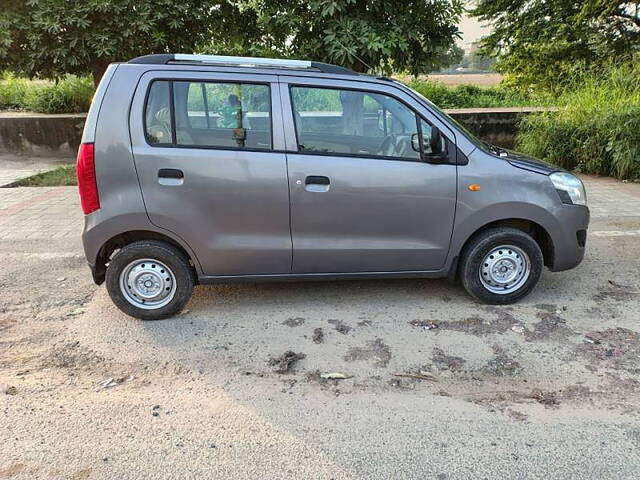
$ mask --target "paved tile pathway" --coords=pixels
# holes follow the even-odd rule
[[[585,184],[587,192],[587,198],[592,218],[629,217],[640,216],[640,183],[623,182],[610,178],[605,178],[585,175],[581,177]]]
[[[0,240],[41,239],[79,237],[82,229],[83,219],[76,187],[21,187],[17,188],[0,188]]]

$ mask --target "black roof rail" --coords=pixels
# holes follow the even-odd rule
[[[255,57],[222,56],[210,55],[187,54],[150,54],[129,60],[129,64],[192,64],[215,65],[250,67],[278,68],[300,70],[314,70],[325,73],[348,75],[358,75],[358,73],[347,68],[331,64],[320,62],[301,60],[278,59]]]
[[[174,54],[151,54],[149,55],[139,56],[128,61],[128,63],[133,64],[166,64],[173,60],[174,60]]]

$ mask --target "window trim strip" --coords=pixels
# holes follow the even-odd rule
[[[177,145],[177,127],[175,121],[175,113],[174,98],[174,94],[173,81],[169,81],[169,91],[170,99],[169,103],[171,123],[171,129],[172,145]]]

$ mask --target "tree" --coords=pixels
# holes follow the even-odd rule
[[[457,25],[462,11],[463,0],[290,0],[130,0],[0,0],[0,68],[31,76],[55,78],[67,73],[85,74],[91,72],[97,84],[109,63],[149,53],[198,51],[211,53],[306,58],[340,64],[361,71],[408,71],[415,74],[435,70],[455,59],[454,42],[458,35]]]
[[[451,67],[460,64],[463,60],[465,56],[465,52],[463,48],[455,44],[453,44],[448,51],[444,52],[444,53],[441,59],[442,64],[442,68]]]
[[[413,74],[423,73],[436,70],[455,58],[454,43],[459,34],[457,26],[463,11],[462,0],[270,0],[245,0],[240,2],[244,9],[255,12],[257,25],[262,34],[257,41],[253,38],[239,46],[243,49],[272,56],[307,58],[341,65],[361,72],[368,71],[377,72],[408,71]]]
[[[493,57],[486,56],[480,53],[476,45],[473,45],[469,52],[467,56],[468,62],[468,68],[474,71],[479,71],[488,72],[493,70],[495,63],[495,58]]]
[[[478,0],[471,14],[492,24],[493,32],[481,41],[481,54],[498,56],[497,70],[509,74],[517,84],[524,85],[537,84],[551,89],[562,87],[572,69],[577,65],[585,65],[589,68],[596,68],[608,63],[614,58],[628,57],[640,47],[640,31],[639,2],[604,0]]]
[[[97,84],[109,62],[123,61],[142,54],[163,52],[192,51],[200,44],[220,39],[221,43],[233,43],[234,39],[251,32],[252,16],[237,9],[233,2],[228,0],[90,0],[76,1],[62,0],[0,0],[0,70],[9,69],[30,76],[55,78],[67,73],[85,74],[91,72]]]

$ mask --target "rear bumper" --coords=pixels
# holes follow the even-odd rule
[[[93,265],[89,264],[90,269],[92,274],[93,280],[96,285],[100,285],[105,282],[106,271],[106,267],[103,265]]]
[[[96,220],[100,215],[100,210],[95,212],[84,217],[84,225],[82,235],[82,239],[83,247],[88,266],[90,268],[93,280],[97,285],[101,285],[105,280],[106,268],[102,262],[97,261],[100,248],[108,238],[95,239],[93,235],[94,226],[96,225]]]
[[[564,205],[557,213],[558,223],[557,227],[551,236],[553,243],[553,262],[549,269],[554,272],[568,270],[574,268],[580,264],[584,257],[586,248],[586,235],[589,223],[590,213],[588,207],[569,205]]]

